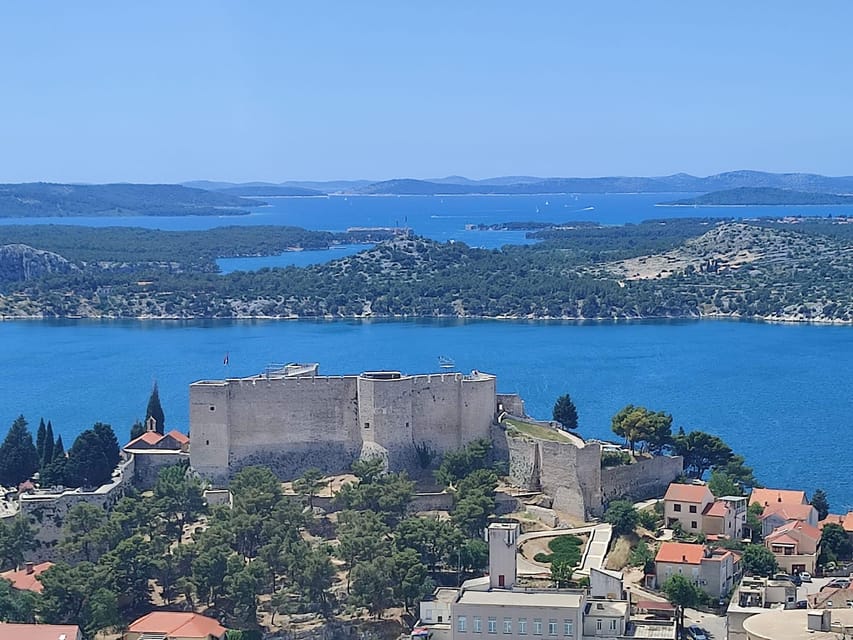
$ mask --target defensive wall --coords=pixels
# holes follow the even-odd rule
[[[247,378],[195,382],[190,387],[191,464],[194,470],[215,482],[223,482],[242,467],[254,464],[265,464],[283,478],[295,478],[311,466],[330,473],[346,469],[360,457],[382,456],[390,470],[412,469],[416,464],[415,446],[427,446],[438,454],[459,448],[478,438],[488,438],[496,407],[495,376],[477,372],[467,375],[452,373],[407,376],[395,371],[370,372],[349,376],[319,376],[316,366],[301,366],[292,371],[286,369]]]
[[[601,470],[602,499],[605,507],[610,501],[623,498],[638,501],[663,496],[669,484],[683,473],[683,458],[679,456],[656,456],[633,464],[606,468]]]

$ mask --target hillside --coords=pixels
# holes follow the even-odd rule
[[[130,216],[234,215],[247,214],[247,207],[255,207],[262,203],[221,193],[175,185],[133,184],[77,185],[45,183],[0,184],[0,217]]]
[[[659,206],[727,206],[760,205],[853,205],[853,195],[840,195],[829,193],[806,192],[766,187],[743,187],[712,192],[693,198],[664,203]]]
[[[802,222],[797,220],[741,222],[688,219],[612,227],[585,226],[543,230],[550,238],[533,246],[507,246],[502,250],[473,249],[462,243],[440,243],[416,237],[392,238],[360,253],[321,265],[217,274],[212,258],[226,247],[228,236],[209,232],[156,232],[134,229],[102,235],[97,243],[85,234],[65,240],[61,228],[36,236],[18,226],[10,237],[42,249],[53,249],[72,260],[79,270],[0,286],[0,315],[208,318],[283,317],[450,317],[612,319],[731,317],[853,323],[853,226],[845,219]],[[342,238],[294,228],[268,245],[273,251],[284,242],[331,243]],[[254,240],[248,235],[237,246],[249,248]]]

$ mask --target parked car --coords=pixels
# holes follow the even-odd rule
[[[821,592],[825,589],[845,589],[850,587],[851,581],[849,578],[835,578],[830,581],[820,588]]]
[[[689,637],[693,640],[709,640],[707,634],[699,626],[694,625],[687,628]]]
[[[811,575],[807,572],[800,572],[799,576],[802,582],[806,582],[811,583],[812,579]]]

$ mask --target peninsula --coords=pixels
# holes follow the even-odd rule
[[[853,195],[844,195],[829,193],[806,192],[785,189],[765,187],[742,187],[738,188],[711,192],[697,197],[661,203],[657,206],[706,206],[795,205],[853,205]]]

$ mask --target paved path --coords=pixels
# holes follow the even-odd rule
[[[549,538],[564,535],[570,535],[589,534],[589,538],[582,557],[581,564],[574,572],[588,576],[591,567],[602,568],[603,566],[612,535],[612,527],[608,524],[600,524],[571,529],[532,532],[519,536],[519,548],[526,541],[541,538]],[[519,575],[550,575],[550,568],[527,560],[520,552],[517,558],[517,570]]]

